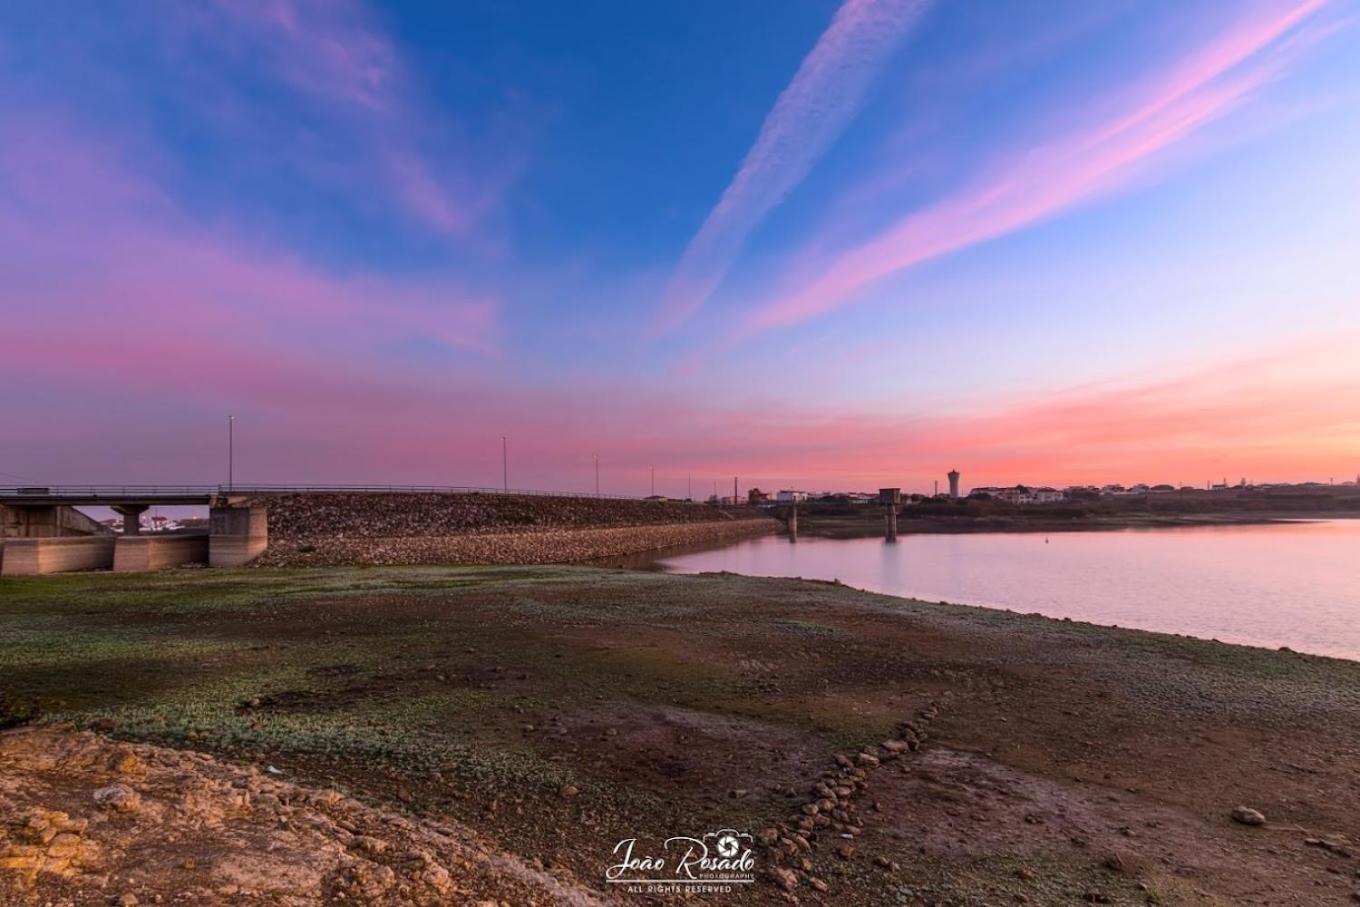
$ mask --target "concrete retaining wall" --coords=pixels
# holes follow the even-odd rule
[[[781,524],[769,517],[663,525],[449,535],[364,538],[344,537],[272,540],[269,549],[254,563],[272,566],[310,566],[358,564],[393,565],[434,564],[524,564],[569,563],[621,556],[676,546],[724,542],[778,531]]]
[[[40,575],[61,572],[112,568],[116,538],[110,535],[86,537],[9,539],[5,541],[3,559],[0,563],[0,574],[11,576]]]
[[[0,537],[33,538],[100,535],[108,534],[108,530],[96,521],[73,507],[60,505],[28,506],[0,505]]]
[[[112,568],[116,572],[131,572],[157,570],[188,563],[208,563],[209,543],[207,533],[195,533],[156,535],[123,536],[116,539]]]
[[[259,503],[247,503],[240,504],[234,503],[214,506],[210,509],[210,532],[208,550],[208,560],[212,567],[230,567],[243,565],[252,561],[267,549],[270,541],[268,512],[265,506]]]

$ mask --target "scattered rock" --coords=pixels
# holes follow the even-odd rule
[[[1231,817],[1233,821],[1250,826],[1261,826],[1266,824],[1266,818],[1260,811],[1244,806],[1239,805],[1232,810]]]
[[[96,790],[93,795],[94,801],[99,805],[120,813],[130,813],[139,810],[141,805],[141,797],[136,791],[126,785],[119,783],[115,783]]]
[[[791,870],[777,866],[770,869],[770,874],[781,888],[786,891],[792,891],[797,887],[798,881],[797,875]]]
[[[125,775],[138,773],[141,769],[141,764],[135,755],[129,752],[123,751],[115,754],[111,761],[111,767],[114,772]]]
[[[1318,847],[1343,857],[1348,857],[1352,855],[1348,841],[1339,837],[1319,838],[1310,837],[1305,839],[1304,843],[1309,846]]]

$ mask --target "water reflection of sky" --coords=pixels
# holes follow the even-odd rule
[[[667,554],[659,562],[666,570],[687,573],[725,570],[750,575],[837,579],[851,586],[897,595],[1007,608],[1012,610],[1273,647],[1285,645],[1298,650],[1360,659],[1360,521],[1333,520],[1259,525],[1062,533],[905,534],[893,545],[878,539],[831,540],[804,536],[794,543],[782,536],[761,537],[714,550]]]

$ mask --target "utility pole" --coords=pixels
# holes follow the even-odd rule
[[[503,491],[508,492],[508,444],[506,435],[502,435],[503,461]]]
[[[687,500],[692,502],[693,498],[692,491],[692,474],[687,474]]]
[[[738,498],[738,477],[734,476],[733,492],[733,496],[732,500],[734,505],[739,503]]]
[[[599,459],[598,454],[594,454],[594,461],[595,483],[595,492],[596,498],[600,496],[599,465]]]
[[[654,466],[650,468],[650,492],[651,496],[655,497],[655,470]]]
[[[228,419],[229,423],[229,472],[228,491],[234,489],[234,423],[237,418],[233,415],[229,415]]]

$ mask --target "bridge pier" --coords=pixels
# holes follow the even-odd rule
[[[268,545],[267,510],[262,504],[228,500],[213,502],[210,508],[210,529],[208,555],[209,565],[213,567],[231,567],[246,564],[264,552]]]
[[[140,534],[140,516],[148,509],[148,505],[142,504],[115,504],[110,508],[123,518],[123,535],[130,536]]]

